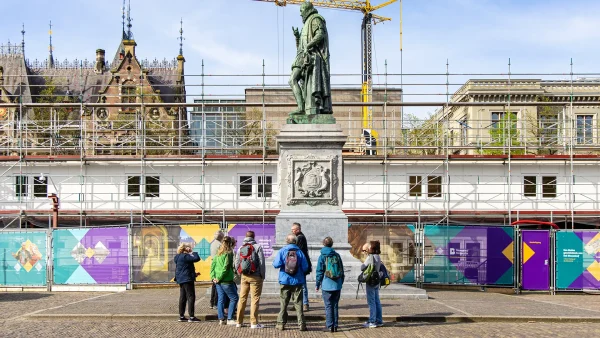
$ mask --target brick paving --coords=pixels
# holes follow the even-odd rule
[[[213,322],[185,323],[145,320],[115,321],[95,320],[34,320],[18,319],[3,322],[0,336],[5,337],[108,337],[264,337],[334,337],[371,338],[375,336],[398,337],[430,337],[434,338],[447,337],[560,337],[598,337],[600,333],[600,324],[591,323],[494,323],[396,323],[373,329],[363,328],[358,324],[342,323],[341,331],[334,334],[324,332],[318,323],[309,323],[307,332],[298,332],[294,326],[281,332],[274,328],[275,322],[268,322],[265,329],[252,330],[247,327],[237,328],[230,326],[221,326]]]
[[[402,316],[516,316],[535,317],[539,316],[552,317],[589,317],[600,318],[600,297],[592,295],[530,295],[520,296],[485,292],[429,291],[430,300],[382,300],[383,314],[386,318]],[[47,310],[39,313],[61,315],[77,314],[130,315],[177,315],[178,289],[137,289],[101,297],[88,293],[80,298],[95,297],[89,300]],[[340,316],[368,317],[368,309],[365,300],[342,299],[340,303]],[[207,306],[209,302],[203,289],[197,288],[196,314],[214,316],[217,312]],[[279,300],[271,298],[262,298],[260,314],[267,318],[271,318],[279,312]],[[315,299],[311,301],[311,311],[306,314],[317,319],[324,315],[323,303]],[[73,300],[59,293],[54,293],[55,297],[66,297],[65,302]]]
[[[22,292],[0,293],[0,337],[30,337],[36,335],[46,337],[110,336],[119,337],[206,337],[210,336],[231,337],[370,337],[377,335],[430,337],[450,336],[473,337],[549,337],[597,337],[600,333],[600,297],[592,295],[564,294],[553,296],[543,294],[511,295],[487,292],[447,291],[428,290],[430,300],[382,300],[385,327],[373,329],[362,328],[361,323],[369,313],[365,300],[343,299],[340,304],[341,331],[334,335],[325,332],[322,318],[324,314],[322,302],[311,300],[311,311],[307,313],[309,332],[299,332],[292,317],[286,331],[276,331],[274,318],[279,309],[278,299],[266,298],[261,301],[261,321],[268,326],[263,330],[218,325],[215,320],[216,310],[208,309],[208,300],[202,287],[197,288],[197,315],[208,320],[200,323],[176,323],[178,289],[140,289],[117,293],[95,292]],[[514,316],[519,320],[496,318],[497,322],[480,322],[481,316]],[[416,316],[411,323],[398,316]],[[438,323],[428,319],[432,316],[448,322]],[[564,322],[569,318],[578,322]],[[47,315],[57,316],[50,320]]]

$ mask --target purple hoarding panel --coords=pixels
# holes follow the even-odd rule
[[[549,290],[549,231],[531,230],[524,230],[522,233],[522,288],[528,290]]]

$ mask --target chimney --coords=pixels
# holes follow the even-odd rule
[[[105,50],[101,49],[97,49],[96,52],[96,61],[94,69],[94,72],[98,74],[102,74],[104,72],[105,68]]]

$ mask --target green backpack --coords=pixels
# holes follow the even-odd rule
[[[380,276],[379,271],[376,270],[374,264],[369,264],[365,270],[360,274],[358,278],[358,282],[363,283],[365,283],[370,286],[375,286],[380,284]]]

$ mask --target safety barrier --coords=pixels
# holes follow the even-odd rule
[[[600,290],[600,230],[571,230],[539,229],[499,226],[452,226],[448,225],[380,224],[349,224],[348,233],[351,254],[357,259],[364,260],[362,245],[370,240],[379,240],[381,244],[381,257],[388,267],[393,281],[403,283],[449,285],[464,285],[512,287],[516,290],[562,291]],[[0,238],[0,287],[44,287],[54,285],[122,285],[144,283],[164,283],[172,281],[175,271],[173,258],[180,243],[190,243],[202,258],[196,265],[196,270],[201,273],[197,281],[208,281],[212,257],[209,249],[215,233],[219,228],[237,240],[237,247],[241,244],[248,229],[255,232],[257,241],[263,246],[266,258],[272,255],[275,238],[275,224],[235,224],[193,224],[133,225],[126,227],[80,228],[72,229],[2,231]]]

